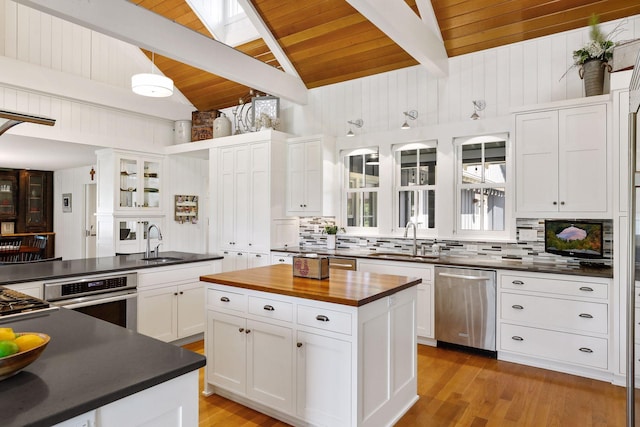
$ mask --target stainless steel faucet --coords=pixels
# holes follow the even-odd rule
[[[411,226],[413,229],[413,239],[412,256],[417,256],[417,242],[416,237],[417,227],[415,223],[410,221],[406,224],[405,229],[404,237],[406,238],[408,234],[409,227]]]
[[[160,229],[156,224],[152,224],[147,228],[146,239],[146,248],[145,257],[150,259],[152,251],[150,249],[150,233],[152,228],[155,228],[157,230],[158,238],[160,241],[153,252],[155,257],[159,257],[159,247],[162,243],[162,234]]]

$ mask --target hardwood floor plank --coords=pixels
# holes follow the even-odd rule
[[[515,364],[457,350],[418,346],[418,389],[419,399],[398,423],[398,427],[432,426],[437,427],[617,427],[625,425],[625,389],[608,383],[552,371]],[[206,397],[201,395],[199,406],[200,426],[283,427],[288,425],[217,395]],[[204,354],[204,341],[198,341],[183,347]],[[204,389],[204,367],[200,371],[200,390]]]

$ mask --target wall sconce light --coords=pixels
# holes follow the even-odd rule
[[[356,120],[347,122],[350,126],[349,130],[346,135],[348,137],[352,137],[355,135],[352,129],[352,126],[355,126],[357,128],[361,128],[363,125],[363,121],[362,119],[358,119]]]
[[[403,112],[405,119],[404,123],[401,125],[401,129],[406,130],[410,129],[410,125],[408,124],[408,120],[416,120],[418,116],[418,112],[415,110],[409,110],[411,111],[407,111]]]
[[[474,111],[472,115],[469,117],[473,120],[476,120],[480,118],[478,114],[479,111],[483,111],[484,110],[486,106],[486,102],[483,100],[476,100],[472,101],[474,107]]]
[[[142,73],[133,75],[131,79],[132,91],[137,94],[149,97],[167,97],[172,95],[174,87],[173,85],[173,81],[169,78],[160,74],[153,74],[154,64],[154,51],[152,53],[151,73]]]

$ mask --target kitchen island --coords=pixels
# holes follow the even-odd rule
[[[321,280],[293,277],[290,265],[274,265],[200,277],[206,286],[207,324],[205,331],[205,351],[208,359],[204,395],[216,393],[294,425],[361,426],[395,424],[417,399],[416,287],[422,279],[399,276],[351,271],[331,270],[329,279]]]
[[[144,423],[153,423],[153,419],[176,420],[173,425],[198,426],[197,369],[205,365],[205,357],[179,347],[165,343],[71,310],[58,309],[12,319],[1,323],[1,327],[11,327],[18,332],[43,332],[52,338],[41,356],[21,372],[0,382],[0,410],[2,427],[23,426],[50,426],[80,416],[76,423],[62,425],[140,425]]]

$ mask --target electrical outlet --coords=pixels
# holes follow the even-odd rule
[[[520,229],[519,232],[519,241],[536,241],[537,239],[537,232],[536,230],[528,229]]]

